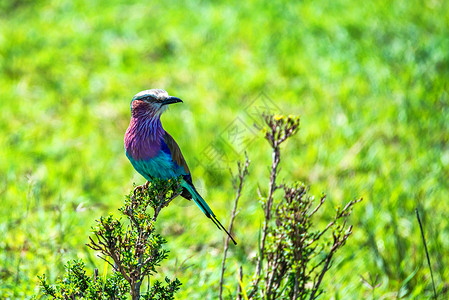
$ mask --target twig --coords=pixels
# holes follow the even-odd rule
[[[237,213],[238,201],[241,196],[241,192],[243,188],[243,184],[245,177],[248,173],[248,167],[250,162],[245,152],[245,162],[243,166],[239,161],[238,164],[238,186],[236,186],[237,191],[233,209],[230,222],[228,229],[228,232],[231,232],[235,217]],[[219,285],[219,299],[222,300],[222,295],[224,279],[225,264],[229,245],[230,238],[231,237],[227,236],[225,241],[223,258],[222,262],[221,271],[221,275]]]
[[[323,230],[316,236],[310,241],[309,245],[313,244],[315,242],[320,239],[323,234],[327,232],[327,230],[337,222],[341,217],[345,217],[349,215],[350,214],[354,204],[355,204],[362,201],[364,199],[362,198],[361,198],[349,201],[346,205],[341,211],[337,211],[337,213],[335,217],[334,216],[334,220],[329,223],[324,230]]]
[[[320,200],[320,202],[313,211],[309,213],[307,217],[309,218],[313,216],[321,207],[325,201],[326,199],[326,195],[323,195]]]
[[[265,252],[264,251],[265,247],[265,243],[268,232],[268,228],[269,222],[271,218],[271,213],[273,201],[273,195],[276,189],[277,189],[276,180],[277,171],[280,160],[280,150],[277,145],[273,150],[272,159],[272,166],[270,174],[269,191],[268,197],[265,206],[265,216],[263,225],[259,256],[258,257],[254,281],[252,285],[253,289],[249,295],[249,298],[252,298],[257,289],[257,286],[260,280],[260,275]]]
[[[243,275],[242,266],[240,266],[239,269],[238,278],[239,276],[239,282],[237,288],[237,293],[236,298],[237,300],[241,300],[242,298],[242,287],[240,283],[241,283],[243,279]]]
[[[311,300],[316,299],[317,295],[317,292],[319,292],[319,287],[323,278],[325,274],[330,268],[330,264],[332,260],[332,258],[336,251],[341,245],[345,243],[347,239],[352,233],[352,227],[351,225],[341,239],[341,232],[334,234],[333,235],[334,242],[332,248],[331,248],[329,253],[326,258],[325,263],[321,272],[318,278],[318,281],[314,283],[313,289],[309,299]],[[343,230],[344,226],[342,226]]]
[[[428,264],[431,276],[432,283],[434,295],[434,298],[437,299],[437,295],[435,286],[433,274],[431,266],[430,258],[428,252],[427,245],[422,225],[417,207],[415,210],[417,217],[421,233],[422,237]]]

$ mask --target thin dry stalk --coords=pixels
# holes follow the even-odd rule
[[[238,167],[238,178],[234,180],[234,187],[236,190],[236,197],[234,202],[234,206],[232,211],[230,223],[228,228],[228,232],[231,232],[235,218],[238,212],[237,213],[238,202],[241,196],[241,194],[245,177],[248,175],[248,169],[250,162],[245,152],[245,161],[243,165],[239,162],[237,163]],[[223,258],[222,262],[221,271],[221,275],[219,285],[219,299],[221,300],[222,296],[224,280],[225,264],[226,261],[230,238],[231,237],[227,236],[225,241]],[[238,180],[238,185],[236,184]]]
[[[282,187],[277,185],[276,180],[280,159],[280,145],[288,138],[296,133],[299,128],[299,119],[288,118],[285,124],[283,118],[277,118],[272,115],[263,115],[265,122],[268,126],[268,130],[264,138],[268,141],[272,148],[272,162],[271,166],[268,196],[263,206],[265,215],[264,220],[260,245],[254,280],[252,284],[253,290],[249,293],[248,298],[252,298],[257,291],[257,287],[261,278],[261,274],[262,266],[265,254],[265,244],[268,231],[269,223],[271,219],[271,215],[274,198],[273,197],[275,191]]]

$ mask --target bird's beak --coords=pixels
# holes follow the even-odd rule
[[[162,101],[162,105],[166,105],[176,103],[183,102],[182,100],[176,97],[170,96],[168,97],[164,100]]]

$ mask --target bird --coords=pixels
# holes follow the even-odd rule
[[[172,136],[164,130],[160,118],[162,113],[167,110],[168,106],[175,103],[182,103],[183,101],[177,97],[171,96],[163,89],[150,89],[139,92],[132,98],[131,105],[131,120],[124,137],[125,153],[135,170],[147,180],[146,187],[154,179],[160,179],[165,180],[177,178],[181,176],[181,185],[182,189],[181,196],[189,200],[193,200],[201,210],[220,230],[223,229],[236,246],[237,244],[232,236],[219,221],[207,203],[198,192],[192,181],[192,177],[185,159],[178,145]]]

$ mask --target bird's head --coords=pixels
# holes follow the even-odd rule
[[[131,102],[131,112],[134,113],[144,114],[148,114],[152,116],[159,116],[167,109],[169,104],[183,102],[182,100],[176,97],[170,96],[168,94],[165,90],[159,89],[152,89],[148,90],[145,90],[138,93],[134,96]]]

